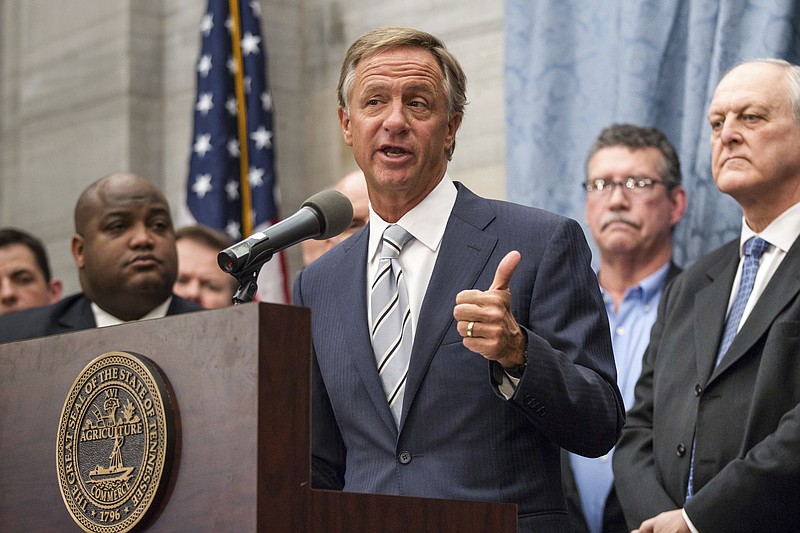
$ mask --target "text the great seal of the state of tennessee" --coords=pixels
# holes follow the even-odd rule
[[[108,352],[91,361],[76,379],[65,401],[59,423],[56,447],[56,463],[61,495],[71,516],[84,531],[99,533],[118,533],[130,531],[141,522],[162,492],[168,478],[175,440],[173,416],[166,382],[157,366],[144,356],[130,352]]]

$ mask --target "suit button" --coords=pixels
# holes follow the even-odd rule
[[[683,443],[679,443],[676,450],[677,454],[679,457],[683,457],[686,451],[686,447]]]
[[[405,465],[410,463],[412,459],[412,454],[407,451],[403,451],[399,454],[398,459],[400,463]]]
[[[703,392],[703,388],[699,383],[697,384],[696,384],[694,389],[695,395],[699,397],[702,393]]]

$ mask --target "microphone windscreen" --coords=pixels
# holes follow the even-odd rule
[[[353,210],[351,202],[346,196],[339,192],[334,190],[324,190],[308,198],[302,205],[304,207],[309,206],[322,216],[322,233],[314,239],[321,240],[333,237],[341,233],[351,225],[353,217]]]

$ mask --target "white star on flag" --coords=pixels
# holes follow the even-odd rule
[[[272,145],[271,139],[273,134],[271,131],[267,131],[263,126],[258,126],[260,127],[249,136],[255,143],[256,149],[262,149],[266,147],[271,147]]]
[[[234,58],[230,56],[226,62],[226,66],[228,70],[232,75],[236,74],[238,67],[236,62]]]
[[[203,55],[198,62],[197,69],[198,73],[203,77],[207,77],[212,68],[212,59],[210,55]]]
[[[194,184],[192,186],[192,190],[198,198],[205,198],[206,193],[210,192],[213,188],[211,183],[212,177],[210,174],[202,174],[197,176],[196,176]]]
[[[213,21],[213,15],[209,13],[202,18],[200,27],[201,31],[205,37],[209,37],[210,33],[214,26]]]
[[[202,158],[208,152],[213,148],[211,144],[211,134],[203,134],[198,136],[196,141],[193,147],[194,152],[198,154]]]
[[[240,156],[240,152],[239,143],[237,139],[231,139],[226,145],[228,153],[232,157],[236,158]]]
[[[232,180],[226,183],[225,188],[228,200],[233,201],[239,198],[239,186],[238,181]]]
[[[247,31],[241,41],[242,54],[243,53],[245,57],[250,55],[250,53],[259,53],[259,44],[261,41],[260,37],[256,36]]]
[[[202,113],[203,115],[207,115],[210,110],[214,108],[213,101],[213,97],[212,93],[202,93],[200,96],[196,105],[196,109]]]
[[[237,103],[235,97],[231,97],[226,101],[225,106],[228,112],[231,116],[236,116],[237,114]]]
[[[249,171],[248,178],[251,187],[257,187],[263,185],[263,177],[265,173],[263,169],[251,166]]]
[[[263,109],[266,111],[270,111],[272,108],[272,103],[271,94],[267,92],[263,92],[260,97]]]
[[[226,226],[225,231],[231,238],[236,239],[240,239],[240,223],[231,219]]]
[[[249,4],[253,12],[254,16],[259,17],[261,16],[261,7],[260,3],[256,0],[250,0]]]

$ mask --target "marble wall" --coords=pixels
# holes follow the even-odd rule
[[[48,245],[55,273],[65,280],[67,293],[79,290],[69,246],[72,230],[72,211],[78,195],[87,184],[108,173],[127,169],[149,177],[166,192],[178,222],[183,220],[184,189],[188,162],[194,101],[195,66],[199,45],[198,25],[206,4],[205,0],[71,0],[65,3],[48,0],[0,0],[0,224],[22,227],[42,237]],[[503,80],[503,3],[495,0],[409,0],[402,2],[351,0],[261,0],[264,37],[267,43],[270,81],[274,104],[275,138],[282,216],[289,216],[309,195],[328,186],[355,166],[348,148],[341,139],[336,114],[335,88],[342,58],[349,43],[370,28],[383,25],[410,25],[440,35],[462,63],[468,77],[468,105],[450,173],[482,195],[505,198]],[[289,250],[290,273],[300,266],[299,250]]]

